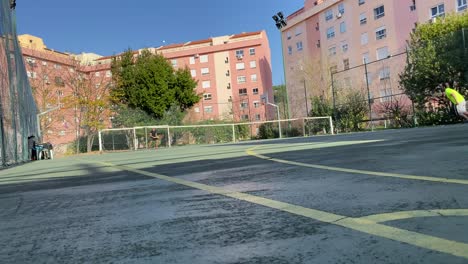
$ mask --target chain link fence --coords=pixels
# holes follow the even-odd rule
[[[28,80],[20,48],[17,40],[15,11],[9,0],[0,0],[0,33],[1,37],[0,42],[0,154],[1,164],[0,168],[24,162],[29,160],[28,143],[28,136],[34,135],[38,137],[37,122],[37,109]]]
[[[386,48],[377,50],[377,60],[371,62],[367,54],[363,56],[363,64],[350,68],[345,66],[345,70],[332,72],[331,76],[332,80],[332,88],[333,112],[336,122],[336,127],[339,132],[347,132],[351,131],[395,127],[408,127],[414,125],[414,108],[412,102],[404,92],[399,83],[399,76],[404,70],[407,59],[407,51],[398,51],[391,54]]]

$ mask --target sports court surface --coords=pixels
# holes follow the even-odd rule
[[[144,151],[88,155],[36,162],[0,171],[0,259],[2,263],[280,263],[468,263],[468,124],[450,126],[382,131],[378,132],[251,142],[212,146],[192,146]]]

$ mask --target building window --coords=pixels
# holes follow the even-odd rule
[[[210,81],[203,81],[202,84],[202,88],[207,89],[205,88],[210,88],[211,86]]]
[[[341,44],[342,50],[343,53],[347,52],[349,47],[348,48],[348,44],[346,42],[342,42]]]
[[[207,100],[211,100],[212,99],[212,95],[210,93],[206,93],[203,95],[205,102]]]
[[[382,6],[384,5],[380,6],[374,9],[374,18],[376,19],[380,19],[378,18],[384,17],[385,13],[384,10],[384,6]]]
[[[380,90],[380,94],[381,98],[380,97],[380,102],[385,102],[390,101],[391,95],[392,97],[392,92],[391,88],[385,88]]]
[[[247,121],[249,120],[249,115],[247,114],[243,115],[241,117],[242,120]]]
[[[330,69],[330,73],[336,73],[337,71],[337,66],[335,65],[333,66],[332,66],[328,69]]]
[[[331,10],[327,10],[325,13],[325,20],[328,21],[332,19],[333,19],[333,10],[329,9]]]
[[[367,31],[366,33],[362,33],[361,36],[361,45],[366,45],[368,42],[368,36]]]
[[[45,66],[47,66],[47,62],[46,61],[42,61],[42,65]]]
[[[112,77],[112,73],[109,69],[107,72],[106,70],[106,77]],[[71,67],[70,71],[74,70],[72,68]]]
[[[365,0],[358,0],[358,4],[361,5],[365,3]]]
[[[252,56],[256,54],[255,48],[250,48],[249,50],[249,54]]]
[[[241,102],[240,107],[241,109],[245,109],[248,108],[248,103],[246,102]]]
[[[256,68],[256,61],[251,61],[250,64],[250,68]]]
[[[207,63],[208,61],[208,55],[201,55],[200,58],[200,63]]]
[[[56,78],[55,76],[55,84],[58,86],[65,86],[63,79],[61,77],[57,76]]]
[[[287,34],[287,40],[290,40],[292,36],[291,37],[291,32],[289,31],[285,34]]]
[[[54,68],[57,69],[61,69],[61,65],[55,64],[54,63]]]
[[[195,107],[194,110],[195,113],[199,113],[200,112],[200,108],[199,107]]]
[[[445,11],[444,4],[440,4],[436,6],[431,8],[431,16],[432,18],[436,17],[443,16],[445,15]]]
[[[290,46],[288,46],[288,54],[291,55],[292,55],[292,47]]]
[[[385,67],[381,69],[379,73],[379,79],[381,80],[385,80],[390,79],[390,69],[389,67]]]
[[[208,75],[209,73],[209,68],[201,68],[201,75]]]
[[[190,57],[189,60],[189,64],[191,64],[191,65],[195,64],[195,57]]]
[[[260,106],[260,102],[258,101],[254,101],[253,104],[254,108],[259,108]]]
[[[237,83],[241,84],[239,83],[245,83],[246,81],[246,77],[244,76],[238,76],[237,79]]]
[[[457,0],[457,11],[460,12],[467,9],[467,0]]]
[[[381,39],[386,38],[386,28],[384,27],[380,27],[382,28],[378,28],[376,31],[376,40],[380,40]]]
[[[370,62],[369,57],[369,53],[365,53],[362,55],[363,61],[363,63],[369,63]]]
[[[301,27],[297,27],[295,31],[295,35],[298,36],[302,34],[302,28]]]
[[[328,49],[329,55],[329,56],[333,56],[336,55],[336,48],[337,47],[333,46]]]
[[[238,58],[242,58],[244,55],[244,51],[242,50],[236,50],[236,57]]]
[[[245,65],[242,61],[242,63],[236,63],[236,69],[239,70],[244,70],[245,69]]]
[[[335,35],[334,27],[331,27],[327,29],[327,39],[330,39],[334,37]]]
[[[239,89],[239,95],[247,95],[247,88],[241,88],[243,89]]]
[[[300,42],[298,42],[296,43],[297,51],[302,51],[303,49],[303,44],[301,40]]]
[[[360,16],[360,25],[363,25],[367,23],[366,13],[361,13]]]
[[[100,72],[95,72],[95,76],[97,77],[100,77]]]
[[[258,121],[262,120],[261,119],[261,115],[260,114],[256,114],[255,116],[255,120]]]
[[[377,50],[377,60],[385,59],[385,58],[389,57],[388,47],[383,47],[378,49]]]
[[[207,113],[212,113],[213,111],[213,107],[211,106],[204,106],[204,112]]]
[[[257,82],[257,74],[252,74],[251,77],[251,81],[253,82]]]
[[[349,68],[349,59],[345,59],[343,60],[344,70],[348,70]]]
[[[341,22],[340,25],[340,33],[345,33],[346,31],[346,26],[345,22]]]
[[[171,62],[172,65],[175,69],[177,66],[177,60],[176,59],[172,59]]]
[[[341,2],[338,6],[338,12],[342,14],[346,13],[345,12],[344,4],[342,3]]]
[[[194,69],[193,69],[189,72],[191,72],[191,76],[194,77],[196,77],[197,76],[196,72],[198,72]]]
[[[364,72],[364,82],[366,82],[366,76],[367,78],[367,83],[370,85],[372,82],[372,74],[373,73],[369,72],[368,71],[367,76]]]
[[[258,88],[253,88],[253,94],[255,95],[259,93],[259,92]]]

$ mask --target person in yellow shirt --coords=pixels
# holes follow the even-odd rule
[[[456,105],[456,109],[459,115],[467,120],[468,120],[468,112],[466,108],[466,102],[463,96],[455,90],[451,88],[450,88],[448,84],[446,84],[445,94],[452,103]]]

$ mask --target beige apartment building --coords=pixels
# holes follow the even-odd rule
[[[348,89],[359,90],[371,98],[373,115],[378,116],[379,104],[388,101],[390,97],[397,98],[407,103],[411,102],[403,95],[398,83],[398,75],[404,68],[406,61],[406,42],[417,23],[426,23],[443,16],[448,13],[464,12],[467,7],[466,0],[332,0],[320,1],[306,0],[303,7],[287,17],[288,26],[282,29],[283,52],[284,56],[286,81],[289,99],[290,113],[292,117],[304,116],[311,107],[309,97],[320,96],[331,100],[334,96],[335,104],[339,104]]]

